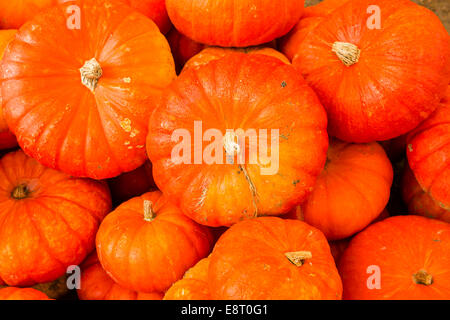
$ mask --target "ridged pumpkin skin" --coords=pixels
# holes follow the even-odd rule
[[[30,288],[26,288],[6,287],[8,288],[4,288],[0,289],[0,300],[53,300],[49,298],[44,294],[44,293],[35,289]]]
[[[151,117],[147,142],[147,152],[153,164],[154,179],[160,190],[179,206],[183,212],[199,223],[211,226],[229,226],[243,219],[249,219],[261,215],[280,215],[302,202],[310,192],[325,162],[328,143],[326,115],[316,96],[292,66],[286,64],[275,58],[259,54],[250,55],[237,52],[230,52],[222,58],[212,61],[198,68],[187,68],[166,90],[160,105]],[[172,161],[172,153],[178,142],[171,139],[175,130],[183,128],[194,138],[194,121],[202,121],[203,133],[212,128],[219,130],[223,138],[219,145],[221,149],[227,145],[226,131],[241,129],[245,131],[252,128],[260,141],[267,141],[267,148],[251,153],[251,145],[245,148],[245,160],[239,164],[235,153],[233,165],[226,157],[233,157],[233,152],[224,151],[222,163],[201,161],[196,165],[193,152],[191,164]],[[264,155],[276,138],[277,132],[271,130],[279,130],[278,167],[276,155],[271,163]],[[267,129],[267,140],[260,134],[260,129]],[[203,143],[203,153],[209,147],[209,143]],[[250,157],[257,158],[256,161],[249,162]],[[239,158],[243,157],[243,152],[238,154]],[[195,138],[190,141],[193,147]]]
[[[120,0],[145,15],[156,23],[162,33],[165,34],[171,29],[171,23],[168,16],[165,4],[165,0]]]
[[[449,86],[445,97],[437,111],[408,136],[407,156],[409,164],[420,185],[442,208],[450,210],[450,86]]]
[[[208,281],[209,258],[205,258],[200,260],[197,264],[186,272],[182,279],[174,283],[165,294],[164,300],[212,300],[209,290]]]
[[[73,178],[67,175],[40,165],[36,160],[28,157],[21,151],[6,154],[0,161],[0,276],[9,286],[30,286],[35,284],[53,281],[65,274],[67,266],[80,264],[95,247],[95,235],[101,220],[111,210],[111,200],[108,188],[105,184],[91,180]]]
[[[329,240],[337,240],[346,238],[358,232],[370,224],[385,208],[389,200],[393,177],[393,171],[392,166],[382,147],[378,143],[362,144],[351,144],[335,140],[330,143],[327,162],[324,169],[318,179],[312,193],[301,207],[305,222],[321,230]]]
[[[19,28],[26,22],[32,18],[41,11],[57,3],[57,1],[63,1],[61,0],[16,0],[12,1],[6,0],[0,0],[0,29],[15,29]]]
[[[82,271],[81,282],[81,288],[76,291],[80,300],[162,300],[163,295],[159,293],[140,293],[121,287],[112,280],[103,269],[95,252],[86,259],[86,260],[81,267]]]
[[[166,0],[167,9],[171,20],[178,30],[195,41],[210,45],[215,45],[225,47],[244,47],[262,44],[273,40],[286,34],[298,21],[302,15],[304,4],[304,0],[280,0],[276,1],[268,0],[242,0],[238,1],[228,0],[214,0],[210,1],[194,0]]]
[[[320,231],[300,221],[282,219],[274,217],[264,217],[241,222],[233,226],[219,239],[210,258],[208,279],[211,295],[214,299],[255,300],[326,300],[341,299],[342,291],[342,284],[326,239]],[[288,254],[298,252],[308,252],[310,256],[299,261],[289,261]]]
[[[99,179],[110,178],[135,169],[146,161],[145,146],[148,121],[152,103],[160,97],[161,91],[175,76],[174,64],[167,41],[152,21],[122,3],[106,0],[77,0],[47,10],[36,17],[20,30],[6,52],[1,67],[3,105],[5,118],[23,150],[44,165],[75,176]],[[72,21],[66,11],[68,5],[79,5],[81,12],[81,29],[70,30],[66,25]],[[85,76],[86,85],[82,83],[81,74]]]
[[[155,191],[130,200],[124,203],[107,216],[100,226],[96,240],[98,257],[107,274],[117,283],[121,286],[139,292],[165,292],[173,283],[181,278],[185,272],[201,259],[208,255],[212,246],[212,237],[208,229],[197,224],[181,213],[179,209],[169,202],[169,198],[162,196],[161,192]]]
[[[438,17],[427,9],[407,0],[350,0],[323,19],[305,35],[294,56],[293,63],[300,71],[308,83],[315,91],[328,113],[330,134],[344,141],[361,143],[388,140],[409,132],[429,116],[436,108],[444,94],[450,78],[450,37]],[[370,15],[366,10],[372,5],[376,5],[380,8],[381,20],[381,30],[371,29],[367,26]]]
[[[202,51],[205,47],[205,45],[197,42],[189,38],[182,34],[173,27],[167,35],[167,39],[170,45],[177,69],[177,72],[181,71],[188,60],[194,56]]]
[[[424,191],[415,178],[414,174],[408,166],[405,170],[402,181],[402,196],[404,201],[408,207],[408,211],[410,214],[414,214],[422,216],[429,218],[433,218],[450,223],[450,210],[447,210],[439,206],[437,202],[432,199],[429,194]]]
[[[344,299],[369,300],[433,300],[448,299],[450,295],[450,244],[450,224],[417,216],[398,216],[389,218],[371,226],[353,238],[348,248],[340,260],[339,269],[344,285]],[[377,275],[367,267],[379,266],[380,270],[380,289],[369,289],[368,283],[374,285],[369,277]]]

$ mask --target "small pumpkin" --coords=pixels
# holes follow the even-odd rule
[[[98,231],[96,240],[98,257],[103,267],[107,273],[116,283],[125,288],[144,293],[165,292],[173,283],[181,278],[186,271],[201,259],[209,254],[212,244],[212,235],[208,229],[197,224],[181,213],[179,209],[157,190],[132,199],[122,204],[104,219]]]
[[[311,191],[317,177],[325,163],[328,144],[326,115],[316,96],[293,67],[276,58],[260,54],[246,54],[229,50],[223,57],[195,68],[188,68],[166,89],[160,104],[151,117],[147,142],[147,152],[152,163],[154,178],[157,185],[184,213],[199,223],[210,226],[229,226],[243,219],[249,219],[262,215],[281,215],[302,202]],[[200,121],[202,127],[201,131],[206,132],[211,128],[218,137],[212,153],[210,144],[201,142],[202,134],[198,134]],[[244,147],[239,144],[253,133],[253,139]],[[180,145],[196,152],[175,152]],[[181,130],[185,138],[173,139]],[[255,140],[260,141],[260,149],[255,148]]]
[[[165,0],[170,19],[178,30],[190,38],[201,43],[226,47],[244,47],[258,45],[271,41],[286,34],[297,22],[302,15],[304,4],[304,0],[280,0],[276,1],[266,0],[241,0],[237,2],[232,0],[214,0],[206,2],[199,0]]]
[[[32,288],[21,288],[11,287],[8,287],[0,289],[0,300],[52,300],[42,292]]]
[[[325,18],[318,16],[316,22],[309,22],[307,29],[300,32],[298,43],[293,44],[289,56],[293,56],[293,65],[298,68],[308,83],[316,92],[328,113],[330,134],[342,140],[360,143],[389,140],[411,131],[431,114],[435,110],[444,94],[450,78],[450,37],[438,17],[427,9],[407,0],[350,0],[333,11]],[[378,6],[381,24],[376,26],[377,17],[366,12],[372,6]]]
[[[165,34],[170,30],[172,26],[168,16],[165,4],[165,0],[120,0],[145,15],[149,18],[156,23],[162,33]]]
[[[110,178],[135,169],[146,161],[145,146],[148,121],[152,103],[160,98],[162,89],[176,77],[174,64],[167,41],[152,21],[128,6],[117,1],[103,0],[75,0],[53,7],[38,15],[20,30],[5,53],[0,69],[4,115],[9,126],[24,151],[44,165],[67,173],[74,176],[101,179]],[[77,15],[70,10],[71,5],[79,6],[83,25],[78,28]]]
[[[441,207],[431,198],[429,194],[424,191],[417,181],[411,170],[408,165],[405,169],[402,180],[402,196],[404,201],[408,207],[408,211],[410,214],[414,214],[426,217],[441,220],[450,223],[450,210],[447,210]]]
[[[91,180],[74,178],[60,172],[42,166],[35,160],[26,156],[21,150],[7,154],[0,161],[0,276],[9,286],[31,286],[37,283],[51,282],[64,275],[68,266],[80,264],[86,256],[95,246],[95,235],[101,220],[111,210],[111,200],[108,188],[105,184]]]
[[[21,27],[24,23],[31,19],[37,14],[41,11],[54,5],[57,3],[57,0],[16,0],[12,1],[2,0],[0,2],[0,29],[17,29]]]
[[[407,156],[409,164],[420,185],[437,203],[441,207],[447,210],[450,210],[450,86],[449,86],[445,97],[440,106],[432,116],[423,123],[408,136]]]
[[[450,224],[417,216],[396,216],[372,225],[354,237],[340,260],[339,269],[344,287],[344,299],[367,300],[445,300],[450,296],[450,271],[448,267],[450,263]]]
[[[181,71],[187,61],[194,56],[202,51],[205,47],[205,45],[197,42],[187,37],[174,28],[167,34],[167,39],[170,45],[177,69],[178,74]]]

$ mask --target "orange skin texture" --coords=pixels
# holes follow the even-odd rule
[[[344,299],[369,300],[446,300],[450,295],[450,241],[450,224],[439,221],[417,216],[395,216],[374,224],[353,238],[348,248],[340,260],[339,269],[344,285]],[[381,273],[381,289],[368,289],[367,282],[372,273],[367,273],[367,267],[376,265],[380,267]],[[432,285],[416,284],[413,280],[413,275],[423,269],[434,278]]]
[[[328,113],[330,135],[345,141],[361,143],[389,140],[411,131],[424,120],[435,110],[444,94],[450,78],[450,37],[438,17],[427,9],[406,0],[393,1],[389,0],[351,0],[334,11],[309,32],[299,46],[293,60],[293,65],[299,69],[307,82],[315,91]],[[356,45],[361,51],[359,61],[350,66],[345,66],[332,50],[332,45],[336,42],[344,42]],[[367,28],[368,15],[366,10],[370,5],[379,5],[381,12],[381,30]]]
[[[171,29],[172,25],[169,19],[166,8],[165,4],[165,0],[120,0],[133,8],[137,10],[152,20],[156,23],[162,33],[165,34]]]
[[[409,164],[421,187],[437,202],[439,206],[450,211],[450,86],[449,86],[445,97],[440,106],[432,116],[424,122],[408,136],[407,156]]]
[[[0,89],[0,150],[12,148],[18,145],[15,136],[11,133],[5,120],[3,116],[2,100],[1,91]],[[0,30],[0,62],[2,58],[5,50],[8,44],[13,40],[17,30]]]
[[[177,69],[177,71],[181,71],[187,61],[194,56],[202,51],[205,47],[205,45],[197,42],[185,36],[173,28],[167,35],[167,39],[170,45]]]
[[[164,292],[176,281],[180,279],[186,271],[201,259],[208,255],[212,246],[212,235],[208,229],[197,224],[181,213],[178,208],[169,202],[167,197],[162,196],[161,192],[155,191],[130,200],[120,206],[105,218],[99,229],[96,240],[98,257],[103,267],[108,274],[116,283],[125,288],[140,292]],[[152,221],[144,221],[144,200],[150,200],[156,216]]]
[[[209,258],[205,258],[200,260],[196,265],[187,271],[182,279],[174,283],[169,289],[164,296],[164,300],[212,300],[209,290],[208,282]]]
[[[210,264],[208,274],[208,279],[211,295],[214,299],[227,300],[329,300],[341,299],[342,291],[342,284],[326,239],[320,231],[300,221],[292,220],[285,220],[274,217],[262,217],[255,219],[241,222],[231,227],[218,241],[210,258]],[[302,266],[296,266],[288,260],[284,253],[308,250],[312,255],[312,259],[306,259]]]
[[[37,283],[51,282],[65,274],[67,266],[80,264],[95,247],[95,235],[101,221],[111,208],[111,200],[108,188],[105,184],[93,180],[73,178],[67,175],[45,167],[41,165],[35,160],[26,156],[21,150],[7,154],[0,161],[0,276],[9,286],[31,286]],[[16,187],[22,184],[26,186],[28,191],[27,197],[19,200],[13,197],[12,193]]]
[[[47,166],[78,177],[88,177],[96,179],[107,179],[135,169],[146,162],[145,141],[147,133],[148,118],[152,110],[150,105],[160,97],[163,88],[175,78],[175,68],[169,45],[154,23],[128,6],[115,1],[101,0],[98,6],[94,1],[80,0],[52,8],[37,16],[19,31],[6,52],[0,68],[0,74],[3,78],[2,91],[4,115],[10,128],[16,136],[21,147],[26,153]],[[82,84],[79,69],[92,58],[96,59],[102,68],[103,74],[93,92]],[[84,26],[79,30],[68,30],[66,13],[67,5],[80,5]],[[106,29],[95,27],[103,24]]]
[[[265,0],[242,0],[238,1],[228,0],[214,0],[210,1],[192,0],[165,0],[170,19],[179,31],[197,42],[224,47],[244,47],[258,45],[271,41],[286,34],[298,21],[302,15],[304,4],[304,0],[281,0],[277,1]]]
[[[81,281],[82,285],[80,289],[76,291],[80,300],[162,300],[163,295],[159,293],[140,293],[121,287],[112,280],[103,269],[99,261],[95,252],[81,265],[82,271]]]
[[[410,214],[414,214],[422,216],[429,218],[433,218],[450,223],[450,211],[440,207],[437,202],[432,199],[429,194],[424,191],[417,181],[413,173],[408,166],[405,170],[402,181],[402,193],[403,199],[408,207],[408,211]]]
[[[6,0],[0,0],[0,29],[17,29],[21,27],[24,23],[31,19],[37,14],[41,11],[56,4],[58,0],[16,0],[12,1]]]
[[[186,69],[166,90],[160,105],[150,120],[150,131],[147,141],[147,152],[153,164],[153,173],[156,184],[184,213],[199,223],[212,227],[229,226],[243,219],[250,219],[260,215],[281,215],[303,201],[311,191],[317,177],[325,162],[328,143],[326,115],[316,96],[292,66],[286,64],[275,58],[259,54],[251,55],[231,51],[224,57],[197,68]],[[194,121],[202,120],[203,132],[213,128],[219,130],[223,136],[228,129],[254,129],[257,136],[260,129],[267,129],[268,147],[272,129],[279,129],[279,169],[276,175],[262,175],[261,171],[264,167],[248,160],[251,155],[260,163],[263,152],[246,153],[245,164],[238,164],[236,156],[233,164],[227,164],[224,151],[222,164],[176,164],[172,159],[172,151],[178,143],[171,140],[174,130],[184,128],[194,137]],[[203,148],[207,148],[209,144],[203,143]]]
[[[54,300],[49,298],[47,298],[49,297],[42,292],[32,288],[21,288],[11,287],[7,287],[5,288],[0,289],[0,300]]]

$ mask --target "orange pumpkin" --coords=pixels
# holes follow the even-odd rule
[[[282,219],[274,217],[264,217],[241,222],[233,226],[219,239],[210,258],[210,263],[208,271],[208,282],[212,298],[217,299],[250,300],[298,300],[315,299],[324,300],[341,298],[342,286],[327,240],[320,231],[300,221]]]
[[[439,108],[435,113],[408,136],[407,156],[409,164],[420,185],[437,203],[441,207],[450,211],[450,85],[447,89],[447,93]]]
[[[168,43],[153,22],[124,4],[108,0],[76,0],[50,9],[40,14],[20,30],[5,53],[1,67],[3,107],[6,120],[23,150],[44,165],[76,176],[100,179],[110,178],[135,169],[146,161],[145,147],[148,121],[152,103],[160,97],[162,89],[175,78],[175,68]],[[77,11],[72,12],[68,6],[79,5],[82,20],[78,26]],[[105,28],[97,28],[100,24]]]
[[[358,143],[389,140],[411,131],[433,112],[444,94],[450,78],[450,37],[438,17],[427,9],[407,0],[349,0],[325,18],[318,16],[319,22],[309,22],[307,29],[300,32],[298,43],[294,43],[288,56],[294,56],[293,63],[300,71],[308,83],[316,92],[328,113],[330,134],[342,140]],[[367,9],[374,6],[378,7],[381,23],[377,25],[377,14],[368,14]]]
[[[417,216],[395,216],[371,226],[353,238],[348,248],[340,260],[339,269],[344,285],[344,298],[362,300],[409,300],[448,299],[450,295],[450,244],[450,224]]]
[[[96,240],[98,257],[107,274],[120,286],[139,292],[165,292],[173,283],[181,278],[185,272],[197,262],[209,254],[212,244],[212,236],[207,228],[199,225],[180,213],[179,209],[168,201],[158,190],[125,202],[104,219],[98,231]]]
[[[177,69],[177,72],[180,72],[188,60],[200,52],[205,48],[205,45],[197,42],[185,36],[174,28],[167,34],[167,39],[170,45]]]
[[[325,162],[328,144],[326,115],[316,96],[293,67],[275,58],[259,54],[251,55],[230,51],[223,57],[196,68],[188,68],[168,87],[158,108],[151,117],[147,142],[147,152],[153,164],[154,179],[160,190],[179,206],[184,213],[199,223],[211,226],[229,226],[243,219],[248,219],[263,215],[281,215],[302,202],[310,192]],[[202,143],[202,132],[215,134],[216,143]],[[177,152],[181,144],[187,152]],[[181,133],[182,139],[174,137]]]
[[[404,201],[408,207],[408,211],[409,213],[440,220],[450,223],[450,211],[440,207],[422,188],[417,181],[411,169],[407,166],[404,173],[402,181],[402,195]]]
[[[32,18],[41,11],[54,5],[57,3],[57,0],[16,0],[12,1],[6,0],[0,0],[0,29],[15,29],[19,28],[26,22]]]
[[[0,300],[52,300],[47,297],[44,293],[35,289],[29,288],[28,288],[7,287],[5,288],[0,289]]]
[[[165,4],[165,0],[120,0],[145,15],[156,23],[162,33],[167,33],[171,28],[171,23],[168,16]]]
[[[82,265],[81,288],[76,291],[80,300],[162,300],[163,295],[159,293],[140,293],[121,287],[112,280],[103,269],[99,261],[96,253],[94,251],[86,260]]]
[[[0,276],[9,286],[30,286],[34,284],[53,281],[65,274],[68,266],[80,264],[88,253],[92,251],[95,246],[95,235],[101,220],[111,209],[111,200],[108,189],[105,184],[87,179],[78,179],[40,165],[36,160],[28,157],[21,151],[6,154],[0,161]]]
[[[206,2],[199,0],[166,0],[167,9],[171,20],[177,29],[184,34],[197,42],[225,47],[244,47],[266,43],[286,34],[297,22],[302,15],[304,4],[304,0],[280,0],[276,1],[266,0],[242,0],[238,1],[226,0],[214,0]]]

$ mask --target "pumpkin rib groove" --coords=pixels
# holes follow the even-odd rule
[[[383,175],[381,171],[377,171],[375,170],[371,167],[365,167],[359,164],[353,163],[349,161],[340,161],[341,164],[346,165],[349,167],[351,167],[363,170],[372,172],[374,175],[375,176],[381,176],[389,185],[390,183],[390,179],[384,175]]]
[[[435,153],[439,152],[446,148],[450,146],[450,141],[446,141],[444,144],[429,152],[429,154],[425,155],[420,158],[415,157],[415,162],[416,166],[426,160]],[[416,137],[418,137],[417,135]]]

